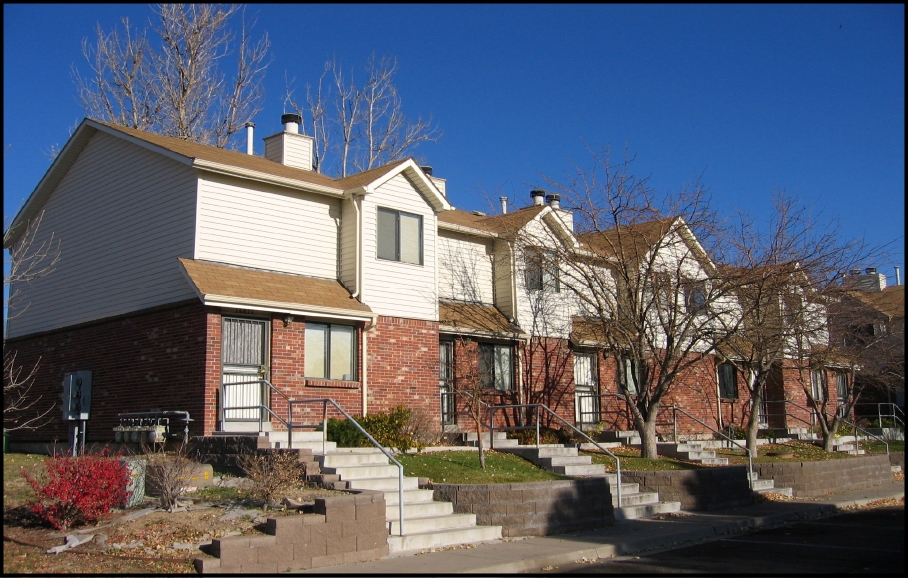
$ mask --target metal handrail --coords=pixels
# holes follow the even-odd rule
[[[221,406],[221,422],[225,412],[229,410],[250,409],[256,409],[267,412],[288,428],[288,447],[292,449],[292,427],[314,427],[301,424],[292,424],[292,409],[294,404],[301,404],[318,402],[323,404],[322,436],[323,446],[322,453],[326,454],[327,440],[327,408],[329,403],[347,419],[376,447],[398,467],[399,477],[399,535],[404,536],[404,516],[403,489],[404,470],[402,464],[398,461],[366,431],[362,427],[356,420],[345,411],[331,398],[295,400],[287,399],[288,405],[289,422],[282,418],[268,406],[263,404],[248,406]],[[251,382],[240,382],[229,384],[223,384],[223,387],[230,385],[260,383],[264,382],[280,393],[277,389],[266,380],[259,380]],[[261,429],[261,414],[259,415],[259,423]]]
[[[226,407],[222,405],[220,411],[220,421],[223,430],[225,419],[225,412],[241,409],[254,409],[267,410],[270,416],[278,419],[288,429],[288,447],[293,449],[293,427],[300,428],[313,427],[301,424],[297,425],[293,423],[291,399],[269,381],[264,379],[258,380],[240,382],[222,383],[220,391],[221,395],[220,400],[221,404],[225,401],[225,396],[226,388],[241,385],[267,385],[274,392],[281,396],[288,403],[288,420],[286,421],[275,413],[271,408],[265,405],[257,406]],[[259,426],[259,432],[262,432],[262,414],[260,413],[258,418]]]
[[[708,429],[716,434],[732,443],[733,445],[744,449],[747,455],[749,468],[748,477],[748,481],[752,489],[753,486],[753,463],[752,454],[749,448],[742,446],[718,430],[711,427],[697,418],[675,405],[670,406],[673,411],[674,424],[677,426],[676,413],[680,412]]]
[[[320,398],[316,399],[291,400],[291,404],[296,404],[313,403],[318,402],[323,404],[324,413],[323,418],[323,447],[327,437],[327,407],[329,403],[348,420],[376,447],[392,462],[398,467],[399,477],[399,486],[398,490],[399,496],[399,536],[404,536],[404,508],[403,495],[404,469],[401,463],[395,459],[393,455],[373,438],[356,420],[345,411],[331,398]]]
[[[889,455],[889,450],[890,450],[888,442],[855,425],[848,421],[843,417],[839,416],[840,421],[854,428],[855,434],[854,436],[855,440],[855,445],[854,454],[857,456],[860,442],[856,432],[860,431],[870,437],[881,442],[885,445],[887,456]],[[785,403],[789,403],[800,409],[813,413],[815,411],[800,405],[795,402],[787,399]]]
[[[616,461],[617,473],[617,496],[618,508],[622,508],[621,489],[622,484],[621,471],[621,463],[620,458],[610,452],[583,432],[574,426],[544,404],[538,403],[533,404],[522,404],[491,406],[486,404],[490,411],[490,448],[494,449],[494,409],[517,408],[527,408],[531,407],[535,408],[536,416],[535,428],[536,430],[536,448],[539,449],[540,443],[540,435],[539,408],[544,409],[567,426],[591,442],[603,452],[610,456]]]
[[[894,420],[894,424],[901,424],[903,432],[905,430],[904,411],[894,403],[890,402],[862,402],[853,404],[852,411],[857,415],[856,410],[858,406],[863,406],[863,407],[875,405],[877,408],[877,419],[882,429],[882,418],[891,418]],[[883,413],[884,406],[889,407],[890,409],[890,413]],[[839,404],[839,409],[843,408],[847,404]],[[869,417],[864,415],[860,417]],[[901,413],[901,419],[899,416]]]

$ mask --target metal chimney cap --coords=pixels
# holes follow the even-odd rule
[[[255,124],[251,122],[246,122],[244,126],[247,128],[253,127],[254,129],[255,125]]]
[[[559,194],[547,194],[546,197],[547,202],[556,201],[560,201],[561,197]]]
[[[868,267],[867,269],[866,267],[865,273],[869,275],[877,274],[877,268],[873,267]]]
[[[851,269],[850,268],[849,273],[851,276],[858,276],[861,274],[861,270],[859,269]]]
[[[428,176],[432,176],[433,174],[433,167],[428,165],[424,165],[426,166],[420,166],[420,169]]]
[[[530,192],[532,198],[533,197],[544,197],[546,192],[543,190],[539,189],[535,189]]]
[[[281,123],[284,124],[289,123],[293,123],[302,124],[302,116],[298,114],[292,113],[287,114],[283,114],[281,118]]]

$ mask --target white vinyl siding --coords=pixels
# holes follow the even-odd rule
[[[340,200],[209,174],[205,174],[199,181],[199,217],[195,258],[211,261],[328,279],[338,279],[338,244],[340,220]]]
[[[181,273],[177,257],[191,257],[194,231],[196,173],[189,167],[99,131],[92,138],[45,203],[45,213],[37,239],[37,245],[52,235],[60,244],[60,259],[52,273],[23,285],[12,285],[22,299],[11,306],[9,336],[14,337],[54,329],[196,297]]]
[[[375,193],[365,196],[363,203],[363,300],[376,313],[387,316],[427,320],[437,320],[436,268],[435,261],[436,216],[433,209],[405,176],[399,174],[376,188]],[[422,217],[423,265],[378,259],[378,237],[377,220],[379,207],[395,210]]]
[[[512,254],[507,242],[499,240],[495,242],[493,261],[494,293],[494,304],[508,317],[516,317],[513,293],[512,278],[514,275],[512,265]]]
[[[491,250],[492,242],[475,237],[447,232],[439,235],[438,243],[439,263],[439,296],[443,298],[488,304],[494,304],[493,286],[493,274]]]
[[[352,291],[355,285],[356,267],[356,248],[357,238],[356,234],[357,222],[357,216],[353,201],[346,199],[341,202],[340,259],[340,279],[343,284]]]

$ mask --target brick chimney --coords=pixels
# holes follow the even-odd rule
[[[313,138],[299,133],[299,126],[302,121],[301,116],[297,114],[283,114],[281,121],[284,126],[283,132],[264,138],[265,150],[264,158],[288,166],[311,171],[313,154]]]

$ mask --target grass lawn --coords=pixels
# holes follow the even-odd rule
[[[622,470],[637,471],[678,470],[704,469],[709,467],[703,465],[665,457],[661,457],[657,460],[650,460],[641,457],[641,451],[634,447],[619,447],[608,450],[621,459]],[[607,470],[616,471],[616,462],[612,457],[598,451],[580,451],[581,455],[591,456],[594,464],[605,464]]]
[[[50,458],[46,455],[32,454],[20,454],[8,453],[3,455],[3,508],[18,506],[35,497],[31,487],[21,475],[23,470],[32,475],[44,475],[44,461]]]
[[[825,452],[821,446],[813,443],[804,441],[793,440],[787,442],[758,446],[758,455],[753,462],[788,462],[834,460],[853,458],[854,455],[843,452]],[[728,457],[731,464],[747,464],[746,453],[740,449],[719,449],[716,454],[721,457]],[[862,448],[869,453],[885,453],[885,446],[880,442],[873,441],[869,443],[862,442]],[[890,451],[904,451],[904,442],[891,441],[890,446]]]
[[[472,451],[451,451],[416,454],[402,454],[395,457],[404,467],[406,476],[427,477],[434,483],[479,484],[496,483],[528,482],[571,479],[571,478],[544,470],[524,459],[512,454],[487,450],[485,454],[486,462],[486,470],[481,470],[477,451]]]

